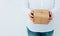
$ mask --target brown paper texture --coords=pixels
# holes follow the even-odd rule
[[[34,19],[33,23],[36,24],[48,24],[49,22],[48,18],[49,20],[49,11],[48,10],[44,10],[37,9],[33,10],[34,12],[34,18],[32,19]]]

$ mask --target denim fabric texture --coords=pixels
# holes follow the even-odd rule
[[[54,30],[47,32],[36,32],[30,31],[27,27],[28,36],[53,36],[53,34]]]

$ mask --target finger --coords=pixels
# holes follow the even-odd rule
[[[34,21],[33,17],[32,19],[31,17],[30,20]]]
[[[51,22],[52,18],[50,17],[48,21]]]
[[[30,20],[32,20],[33,22],[34,18],[33,20],[34,16],[34,11],[31,11],[29,14]]]
[[[49,16],[52,17],[52,13],[53,12],[49,11]]]
[[[53,18],[52,13],[53,12],[49,11],[49,20],[48,20],[50,23]]]
[[[30,18],[33,18],[34,16],[30,14],[29,13]]]
[[[34,17],[34,12],[32,10],[29,14],[29,16]]]
[[[48,20],[50,23],[51,19],[51,18],[49,18]]]
[[[34,17],[30,15],[29,14],[30,20],[34,21],[33,20]]]
[[[34,11],[32,9],[31,14],[32,15],[34,15]]]
[[[53,18],[54,17],[49,17],[49,20],[52,20]]]
[[[50,10],[49,15],[49,20],[52,20],[53,18],[52,12]]]

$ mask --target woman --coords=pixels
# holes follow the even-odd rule
[[[25,0],[25,4],[26,8],[27,8],[25,12],[26,14],[26,24],[28,32],[27,30],[28,34],[28,36],[53,36],[54,28],[54,23],[53,18],[54,20],[53,16],[54,18],[53,14],[53,10],[55,7],[54,8],[55,4],[55,0]],[[35,11],[31,11],[34,9],[44,9],[49,10],[50,14],[49,22],[51,22],[47,25],[41,24],[33,24],[32,22],[34,17],[32,16],[34,15],[33,12]]]

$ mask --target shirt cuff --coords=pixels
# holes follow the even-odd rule
[[[27,14],[31,12],[31,10],[27,8],[24,10],[25,14]]]

